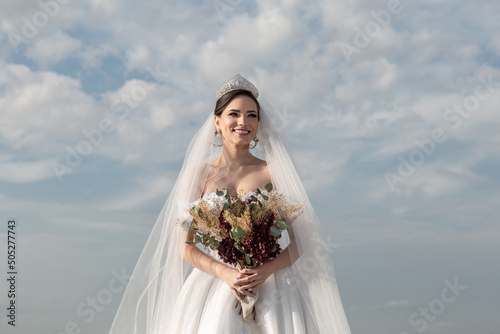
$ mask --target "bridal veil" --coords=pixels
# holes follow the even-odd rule
[[[190,266],[182,257],[187,233],[181,226],[185,213],[185,203],[195,201],[201,197],[208,173],[208,163],[221,154],[222,148],[213,145],[215,128],[212,112],[190,142],[179,176],[158,217],[129,281],[111,328],[110,334],[171,334],[164,332],[172,316],[176,301]],[[259,96],[260,112],[260,121],[257,135],[259,139],[258,147],[269,168],[274,188],[284,194],[289,201],[303,204],[303,213],[293,223],[286,238],[282,238],[284,245],[289,247],[292,260],[293,279],[286,283],[300,291],[321,333],[328,334],[349,334],[350,330],[343,307],[335,278],[331,256],[332,250],[321,237],[319,223],[296,169],[285,136],[286,121],[281,114],[263,99]],[[262,296],[261,307],[265,307],[266,303],[279,303],[279,296]]]

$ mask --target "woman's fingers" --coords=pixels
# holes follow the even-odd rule
[[[252,274],[256,272],[252,269],[245,268],[243,269],[239,269],[239,272],[246,275],[248,274]]]
[[[260,288],[261,283],[257,281],[252,281],[254,282],[249,282],[249,283],[244,285],[238,286],[238,289],[247,290],[256,290],[259,286]]]
[[[263,282],[263,278],[256,275],[254,276],[247,276],[246,278],[237,280],[234,285],[239,288],[247,290],[250,289],[254,289],[261,285]]]
[[[236,285],[241,286],[249,283],[255,280],[255,277],[253,276],[245,276],[245,277],[237,279],[235,282]]]
[[[256,290],[262,285],[269,275],[266,272],[262,266],[257,268],[245,269],[239,269],[239,272],[242,278],[238,278],[235,282],[235,285],[240,291],[245,290]]]
[[[244,295],[245,296],[254,297],[254,294],[252,292],[245,289],[238,288],[239,293]]]
[[[242,274],[241,278],[238,279],[239,283],[251,282],[259,278],[261,273],[253,271],[249,271],[247,272]]]
[[[232,292],[238,300],[243,300],[243,296],[242,298],[241,296],[236,289],[231,289]]]
[[[238,289],[240,293],[241,293],[246,296],[253,297],[255,297],[254,293],[252,291],[244,289]]]

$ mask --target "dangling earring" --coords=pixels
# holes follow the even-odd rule
[[[253,139],[254,143],[254,144],[253,146],[249,146],[250,150],[251,149],[255,148],[259,140],[256,135]]]
[[[221,129],[217,129],[214,134],[215,137],[219,137],[221,138],[221,142],[219,144],[213,143],[214,146],[219,147],[223,146],[223,141],[222,134],[220,130]]]

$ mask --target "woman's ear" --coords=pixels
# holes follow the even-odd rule
[[[216,128],[219,128],[220,124],[219,126],[219,118],[218,116],[214,116],[214,121]]]

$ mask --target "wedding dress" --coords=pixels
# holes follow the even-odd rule
[[[240,314],[240,304],[224,281],[195,268],[185,282],[179,295],[171,321],[165,333],[230,334],[314,334],[319,333],[311,314],[293,281],[294,274],[291,269],[287,268],[278,271],[269,277],[259,289],[259,298],[255,304],[256,314],[255,322],[245,322]],[[222,199],[213,192],[204,194],[203,198],[215,209],[215,203]],[[217,261],[224,263],[215,251],[208,248],[206,253]],[[257,196],[256,192],[249,192],[242,197],[243,202],[253,196]],[[197,201],[185,205],[187,209],[199,201]],[[261,189],[262,193],[266,194],[266,189]]]
[[[289,120],[259,96],[260,116],[257,134],[259,141],[256,148],[267,164],[274,189],[278,190],[289,201],[302,204],[302,213],[290,227],[280,240],[288,249],[292,264],[270,276],[259,289],[259,298],[256,305],[256,323],[244,323],[236,304],[236,299],[228,287],[222,280],[194,268],[183,258],[187,233],[181,226],[184,205],[200,199],[207,179],[210,162],[222,154],[222,148],[214,145],[215,124],[212,113],[208,115],[203,125],[191,140],[179,175],[158,217],[129,281],[109,334],[147,334],[264,333],[351,334],[335,279],[331,255],[333,251],[322,238],[318,219],[302,184],[286,141],[285,131]],[[236,76],[221,87],[224,91],[242,86],[257,98],[259,93],[254,86],[241,76]],[[208,253],[213,259],[220,261],[215,254]]]

